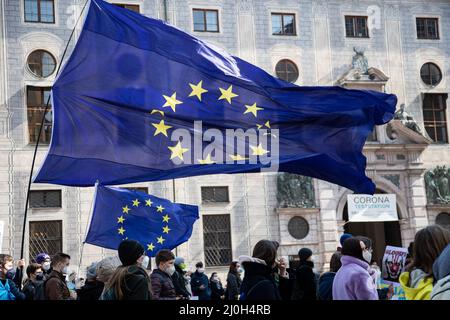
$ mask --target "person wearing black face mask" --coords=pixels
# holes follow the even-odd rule
[[[317,290],[317,278],[313,270],[314,266],[314,262],[312,260],[312,251],[308,248],[300,249],[298,254],[300,261],[300,265],[295,272],[296,276],[293,285],[291,300],[316,300],[317,298],[316,294]]]
[[[43,271],[40,264],[32,263],[27,267],[26,272],[28,278],[25,283],[24,285],[23,292],[26,296],[26,300],[34,300],[36,289],[36,287],[40,285],[43,281],[44,277]]]

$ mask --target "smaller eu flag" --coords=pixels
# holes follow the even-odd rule
[[[117,249],[121,241],[127,239],[139,241],[145,248],[147,256],[153,257],[161,249],[172,249],[188,240],[191,236],[194,222],[199,218],[198,207],[190,205],[176,203],[141,192],[114,187],[108,187],[97,184],[94,206],[89,230],[85,242],[98,246],[111,249]]]

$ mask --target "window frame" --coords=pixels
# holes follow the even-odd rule
[[[444,78],[444,76],[442,70],[438,64],[432,61],[427,61],[421,65],[419,72],[420,78],[422,82],[425,86],[429,88],[433,88],[437,86],[441,83]],[[430,65],[434,65],[439,71],[441,76],[439,82],[438,82],[435,84],[430,83],[430,84],[427,83],[423,80],[422,75],[422,69],[426,64],[428,67],[428,71],[430,71]],[[431,75],[431,72],[428,73]]]
[[[232,226],[231,215],[227,213],[223,214],[206,214],[202,215],[202,224],[203,228],[202,232],[203,246],[203,251],[205,267],[218,267],[229,266],[229,264],[233,261],[233,257]],[[205,233],[205,216],[207,220],[211,217],[218,217],[220,216],[224,216],[228,217],[228,232],[227,232],[229,240],[229,248],[223,249],[219,249],[212,247],[208,247],[208,250],[207,249],[205,238],[206,238]],[[217,251],[222,250],[229,250],[229,261],[228,261],[223,264],[210,264],[206,257],[206,252],[210,250],[212,250],[210,248]],[[218,232],[211,232],[211,234],[218,234]]]
[[[46,79],[52,76],[55,72],[58,66],[57,61],[55,57],[52,53],[47,50],[43,49],[36,49],[34,50],[28,54],[26,61],[26,64],[29,72],[35,77],[41,79]],[[37,51],[41,52],[46,53],[50,55],[54,62],[54,66],[53,70],[50,74],[46,76],[42,75],[38,75],[32,71],[29,65],[29,60],[31,55],[34,53],[39,52]],[[41,60],[41,74],[43,69],[42,66],[42,58]]]
[[[38,189],[36,190],[30,190],[30,197],[29,201],[28,206],[29,209],[38,210],[42,209],[49,210],[58,209],[62,209],[63,205],[62,200],[62,190],[60,189]],[[31,194],[38,192],[58,192],[59,198],[59,206],[32,206],[31,201]]]
[[[37,23],[52,24],[56,24],[56,19],[55,4],[55,0],[46,0],[48,1],[52,1],[53,19],[53,21],[52,22],[46,21],[42,21],[41,12],[41,1],[43,0],[36,0],[37,4],[38,14],[38,19],[37,21],[33,21],[27,20],[26,6],[25,4],[26,0],[24,0],[22,1],[23,5],[24,21],[26,23]]]
[[[220,185],[218,186],[201,186],[200,191],[201,199],[201,203],[204,204],[226,204],[230,203],[230,190],[229,186],[226,186]],[[227,201],[205,201],[203,197],[203,189],[207,189],[208,188],[213,188],[211,189],[222,188],[226,188],[227,194]],[[214,193],[215,195],[215,192]]]
[[[64,245],[65,226],[64,219],[52,218],[39,218],[37,219],[33,218],[28,221],[27,225],[28,229],[28,233],[27,234],[28,240],[26,243],[28,253],[28,257],[32,259],[30,261],[34,260],[35,257],[31,257],[31,224],[34,223],[41,223],[58,222],[60,223],[60,227],[61,233],[60,238],[61,248],[61,252],[65,252],[66,251]],[[51,253],[48,254],[52,255]]]
[[[298,67],[296,63],[290,59],[284,58],[283,58],[276,62],[275,67],[275,75],[278,79],[294,84],[297,82],[300,77],[300,72]],[[285,80],[279,77],[278,78],[277,70],[277,66],[282,62],[287,62],[291,63],[295,67],[297,74],[297,76],[295,80],[291,82],[292,81]]]
[[[122,8],[133,11],[133,12],[141,14],[141,7],[139,3],[119,3],[113,2],[110,4],[113,4]],[[134,9],[126,8],[126,6],[136,6],[138,7],[138,11],[132,10]]]
[[[193,29],[192,27],[193,32],[208,33],[206,32],[213,33],[219,33],[221,32],[220,25],[220,20],[219,9],[207,8],[192,8],[192,23]],[[217,30],[215,31],[208,30],[207,25],[206,13],[209,11],[210,12],[214,12],[216,13],[217,21]],[[196,22],[195,24],[194,14],[195,10],[203,13],[203,20],[204,30],[196,30],[195,28]]]
[[[422,103],[422,112],[425,132],[428,133],[427,128],[433,128],[434,134],[433,144],[448,144],[449,142],[448,124],[447,117],[447,105],[448,93],[424,93]],[[434,108],[435,104],[433,99],[432,103],[431,108],[425,109],[425,100],[427,96],[434,97],[438,96],[442,96],[443,102],[443,109]],[[442,127],[445,131],[445,141],[436,141],[437,135],[437,129]],[[432,120],[426,120],[425,111],[432,112],[433,118]],[[442,112],[444,120],[438,121],[436,119],[436,113]]]
[[[28,145],[35,145],[37,142],[37,138],[35,142],[31,140],[30,127],[29,110],[34,108],[36,112],[38,108],[41,108],[44,113],[46,105],[44,90],[48,89],[50,96],[51,94],[51,86],[43,86],[25,85],[26,108],[27,119]],[[41,89],[41,99],[43,104],[40,106],[35,105],[31,106],[29,103],[28,90],[30,88],[36,88]],[[53,127],[53,120],[52,118],[50,136],[48,141],[39,141],[39,145],[43,145],[46,146],[50,144]],[[51,97],[49,103],[49,107],[46,112],[52,112],[53,107],[51,103]],[[41,124],[43,122],[39,122],[36,126]],[[46,125],[44,120],[44,126]],[[42,134],[41,137],[42,140]]]
[[[358,39],[369,39],[370,37],[369,29],[368,24],[368,16],[364,15],[360,15],[348,14],[349,15],[344,15],[344,30],[345,38]],[[364,18],[365,20],[365,28],[366,36],[357,36],[356,28],[357,26],[357,18]],[[351,36],[347,35],[347,18],[351,18],[352,19],[353,35]]]
[[[440,25],[439,17],[422,17],[424,16],[417,17],[416,15],[415,19],[416,33],[416,39],[421,40],[440,40],[439,23]],[[430,38],[432,37],[428,37],[428,28],[427,28],[429,19],[435,21],[436,29],[436,37]],[[424,27],[426,35],[425,37],[419,37],[419,34],[417,28],[419,19],[425,20],[424,21]]]
[[[293,13],[284,12],[280,12],[276,11],[278,12],[271,12],[270,16],[271,18],[271,35],[274,36],[284,36],[293,37],[297,36],[297,32],[296,23],[297,23],[296,19],[296,15],[293,11]],[[283,33],[279,34],[273,33],[273,21],[272,19],[273,15],[279,15],[281,16],[281,20],[282,28]],[[284,20],[284,16],[289,16],[293,16],[293,32],[292,34],[286,33],[284,33],[284,25],[285,27]]]

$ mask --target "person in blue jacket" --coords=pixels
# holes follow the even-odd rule
[[[330,271],[323,274],[321,276],[319,279],[319,285],[318,296],[319,300],[333,300],[332,295],[332,287],[334,278],[337,272],[340,268],[342,264],[340,260],[342,256],[341,252],[337,251],[332,255],[330,262]]]
[[[201,300],[211,300],[211,290],[208,277],[205,274],[205,270],[202,262],[198,262],[196,265],[196,269],[195,273],[192,274],[191,279],[191,287],[193,295],[194,296],[198,296],[200,301]]]
[[[14,260],[12,256],[4,254],[0,254],[0,300],[25,300],[25,294],[21,292],[13,280],[15,271],[14,268]]]

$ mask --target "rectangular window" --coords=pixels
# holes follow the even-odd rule
[[[416,22],[417,36],[418,39],[439,39],[438,18],[416,18]]]
[[[54,0],[24,0],[25,22],[30,22],[51,23],[55,23],[55,15]]]
[[[229,202],[229,198],[228,187],[224,186],[226,187],[201,187],[202,203],[219,202]]]
[[[346,37],[367,38],[369,37],[368,30],[367,20],[367,16],[345,16]]]
[[[222,266],[229,265],[232,261],[231,233],[230,222],[230,215],[226,214],[221,215],[203,215],[203,232],[204,246],[205,262],[206,266]]]
[[[197,9],[193,9],[194,31],[203,32],[219,32],[218,10]]]
[[[272,13],[272,34],[275,35],[296,35],[295,20],[295,15],[293,14],[276,13]]]
[[[126,9],[127,9],[131,10],[135,12],[140,13],[140,9],[139,5],[127,4],[112,3],[115,5]]]
[[[40,136],[40,143],[44,144],[48,144],[50,142],[52,129],[52,120],[51,99],[49,100],[50,92],[52,87],[39,87],[27,86],[27,114],[28,118],[29,138],[29,143],[36,143],[38,137],[43,115],[47,101],[49,101],[49,105],[44,121],[44,126]]]
[[[148,194],[148,188],[146,187],[124,187],[123,189],[131,190],[132,191],[136,191],[143,192],[147,194]]]
[[[426,131],[433,141],[437,143],[448,143],[447,123],[446,118],[446,101],[449,94],[431,94],[427,93],[424,94],[423,107],[423,111],[424,123]]]
[[[30,195],[29,208],[62,208],[61,194],[61,190],[36,190],[34,191],[30,191]]]
[[[35,262],[35,257],[40,253],[47,253],[51,256],[59,252],[62,252],[62,246],[63,242],[62,233],[62,220],[57,220],[55,221],[33,221],[29,223],[29,261]]]

